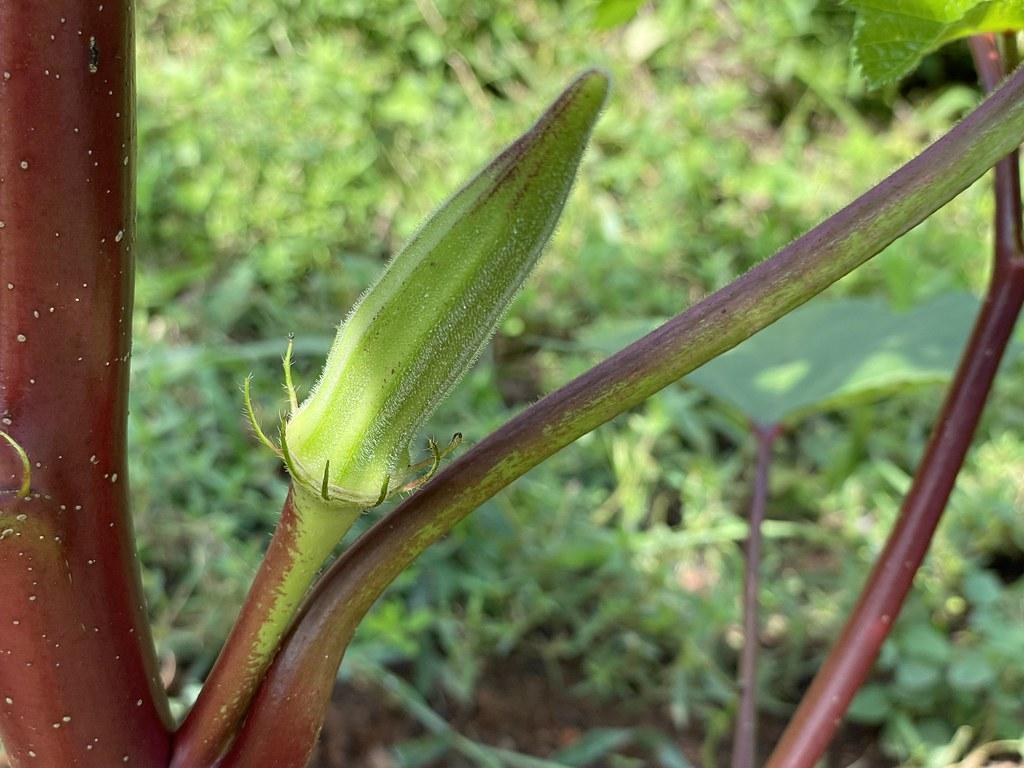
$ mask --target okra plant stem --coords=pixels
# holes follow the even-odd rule
[[[173,768],[209,768],[229,743],[299,603],[324,560],[351,525],[360,510],[380,504],[392,489],[409,488],[408,446],[419,426],[471,365],[540,255],[562,210],[591,131],[609,90],[607,74],[589,69],[573,80],[537,122],[429,217],[342,324],[318,384],[300,407],[291,384],[290,353],[285,357],[285,379],[294,413],[281,430],[279,451],[294,481],[283,517],[242,614],[196,704],[177,736]],[[246,401],[256,433],[273,449],[278,450],[258,426],[246,387]],[[446,452],[431,440],[432,474]]]
[[[895,525],[846,624],[767,763],[765,768],[811,768],[820,759],[858,689],[865,681],[920,568],[968,450],[1003,355],[1024,302],[1024,259],[1021,252],[1021,220],[1019,168],[1016,148],[996,165],[995,197],[994,271],[976,323],[912,484]],[[971,44],[979,74],[987,90],[995,87],[1003,76],[994,37],[987,35],[972,39]]]
[[[761,557],[763,537],[762,530],[769,490],[769,475],[775,441],[782,432],[781,424],[765,425],[751,423],[751,430],[757,442],[755,476],[748,517],[749,530],[745,548],[745,573],[742,600],[743,622],[743,648],[741,653],[738,678],[740,691],[740,700],[734,733],[731,768],[755,768],[757,739],[757,672],[759,652],[759,598]]]
[[[165,768],[169,753],[170,717],[149,630],[130,515],[126,453],[126,424],[131,343],[135,229],[134,186],[135,148],[134,23],[130,0],[15,2],[0,1],[0,428],[24,451],[20,456],[6,441],[0,442],[0,734],[12,767],[49,766]],[[21,456],[31,464],[28,493],[16,493],[25,478]]]
[[[857,691],[868,675],[919,569],[964,460],[1001,359],[1024,300],[1024,263],[1018,263],[1007,272],[1002,271],[986,298],[967,349],[930,440],[925,455],[892,532],[847,623],[767,763],[767,768],[812,768],[824,752]]]
[[[308,759],[327,706],[338,664],[359,620],[392,580],[430,545],[491,496],[566,445],[732,347],[818,293],[874,255],[962,191],[1024,139],[1024,71],[1018,70],[1002,87],[945,136],[857,200],[737,280],[524,411],[474,447],[364,535],[339,560],[322,579],[272,665],[222,768],[301,768]],[[1012,304],[1014,296],[1006,295],[997,306]]]
[[[290,491],[284,504],[281,517],[243,607],[198,699],[176,735],[171,768],[189,768],[214,764],[237,727],[301,601],[320,568],[359,514],[359,509],[340,510],[336,505],[322,505],[315,497],[297,505],[294,494],[307,492],[300,487]]]

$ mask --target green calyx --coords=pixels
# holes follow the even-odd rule
[[[409,466],[408,446],[419,428],[477,358],[550,237],[573,182],[583,152],[610,85],[606,74],[592,69],[577,76],[534,125],[438,209],[388,265],[376,284],[365,294],[339,329],[318,384],[282,427],[280,449],[295,481],[323,498],[363,507],[378,505],[390,492],[400,489],[420,465]],[[424,462],[430,475],[454,444],[443,450],[431,442],[431,457]],[[285,364],[290,393],[290,372]]]
[[[10,446],[14,451],[21,465],[22,474],[20,483],[18,488],[12,492],[17,499],[26,498],[29,494],[31,486],[31,463],[25,450],[13,437],[4,431],[0,431],[0,438]],[[0,493],[6,493],[9,491],[0,491]]]

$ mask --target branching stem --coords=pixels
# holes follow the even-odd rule
[[[1024,72],[1018,71],[989,99],[939,141],[860,198],[753,270],[518,415],[461,457],[359,539],[321,580],[270,668],[239,735],[220,768],[301,768],[308,759],[327,706],[338,664],[359,620],[391,581],[426,548],[487,499],[558,450],[778,319],[871,257],[955,196],[1024,139]],[[1005,319],[1018,298],[1013,290],[1005,290],[986,305],[985,315],[995,318],[980,328],[972,345],[994,351],[971,373],[966,398],[986,390],[1007,331]],[[960,439],[944,433],[941,442]],[[946,420],[958,429],[966,423]]]
[[[811,768],[824,752],[856,692],[867,677],[913,583],[914,577],[923,561],[973,437],[1000,362],[1024,302],[1024,267],[1020,247],[1021,211],[1018,164],[1016,150],[996,165],[995,263],[993,276],[973,331],[922,460],[894,528],[862,592],[854,610],[773,753],[765,768]],[[1003,75],[994,37],[987,35],[972,39],[971,48],[984,86],[993,89]]]

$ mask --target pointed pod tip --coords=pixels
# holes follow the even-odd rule
[[[611,78],[605,70],[597,68],[589,68],[580,73],[564,90],[538,122],[538,126],[551,122],[564,116],[584,124],[587,128],[592,127],[604,106],[611,88]]]
[[[589,68],[575,77],[534,124],[436,211],[394,259],[341,328],[327,360],[320,382],[282,430],[281,451],[298,485],[306,484],[312,497],[344,492],[347,500],[367,500],[374,507],[384,499],[390,479],[401,479],[408,464],[407,447],[421,424],[473,363],[550,238],[571,188],[587,142],[611,88],[607,72]],[[331,460],[324,477],[308,475],[303,469],[323,466]],[[434,471],[444,453],[433,444]],[[385,489],[374,503],[382,481]]]
[[[579,73],[563,90],[539,118],[535,124],[493,161],[488,170],[495,176],[500,175],[517,165],[530,165],[523,160],[532,154],[536,162],[546,163],[551,159],[546,152],[537,149],[544,144],[559,157],[570,162],[570,178],[608,97],[611,86],[610,75],[600,68],[590,68]]]
[[[596,102],[599,110],[606,100],[611,88],[611,74],[602,68],[592,67],[581,72],[566,90],[577,92],[589,101]]]

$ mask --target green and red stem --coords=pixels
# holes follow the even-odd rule
[[[1021,251],[1021,211],[1018,164],[1015,151],[996,165],[995,268],[980,313],[912,484],[895,525],[849,619],[767,763],[767,768],[812,768],[825,751],[860,686],[866,680],[920,568],[968,450],[1003,355],[1024,302],[1024,258]],[[1002,79],[1002,70],[993,36],[972,39],[972,50],[983,82],[990,90]]]
[[[325,713],[338,665],[358,622],[384,589],[424,550],[487,499],[558,450],[770,324],[870,258],[958,194],[1024,139],[1024,72],[1018,71],[1008,82],[934,145],[841,211],[745,275],[537,403],[471,449],[360,538],[322,578],[270,668],[241,729],[221,768],[299,768],[306,764]]]
[[[176,734],[171,768],[206,768],[215,764],[234,735],[302,600],[323,564],[359,514],[358,508],[345,509],[331,503],[321,503],[302,489],[293,487],[286,498],[280,519],[239,616],[194,706]],[[303,501],[296,503],[297,493]]]
[[[10,0],[0,4],[0,426],[24,449],[31,465],[31,490],[25,499],[13,494],[24,474],[17,455],[5,442],[0,447],[0,669],[0,735],[13,765],[165,767],[169,751],[169,716],[146,620],[129,510],[125,445],[133,279],[135,145],[132,5],[126,0],[86,3],[75,0]]]

